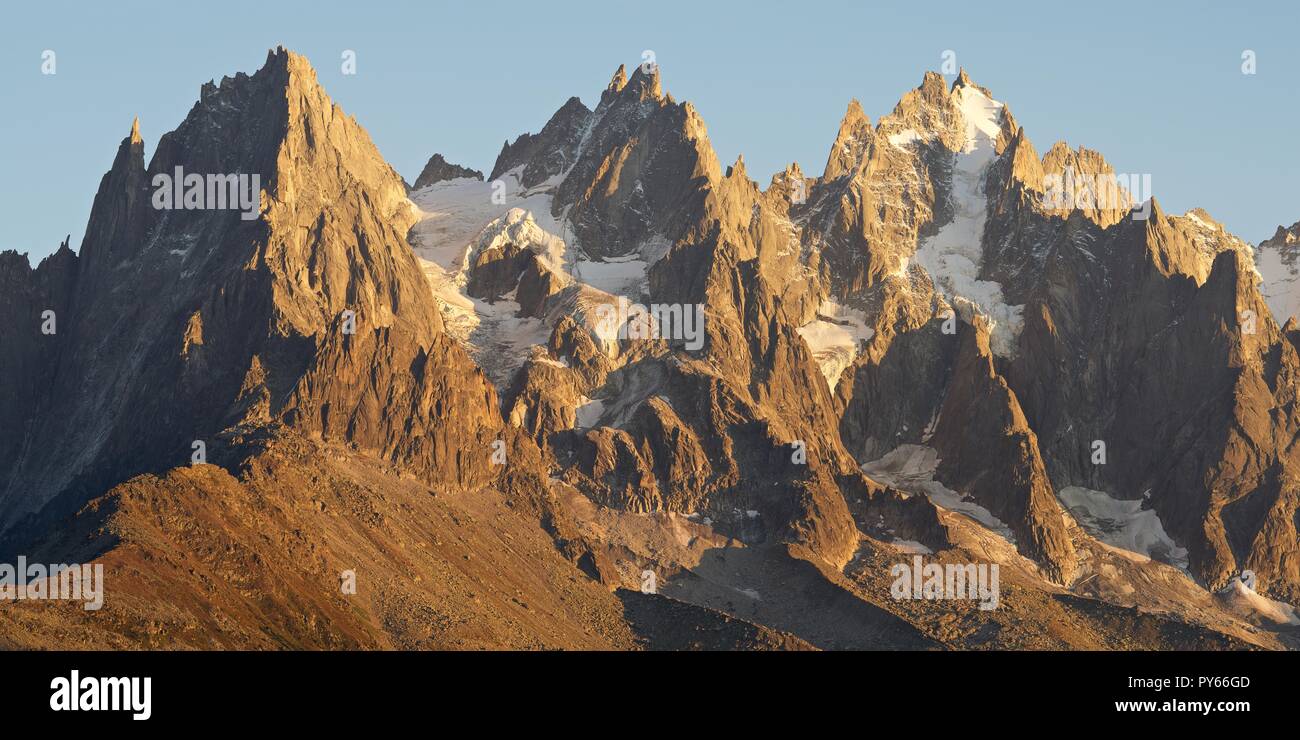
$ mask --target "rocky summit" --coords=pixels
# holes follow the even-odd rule
[[[95,195],[80,248],[64,244],[37,265],[9,250],[0,259],[0,562],[95,563],[104,567],[104,603],[19,596],[28,574],[0,575],[0,647],[266,649],[1293,649],[1300,646],[1300,295],[1300,223],[1255,246],[1232,235],[1204,209],[1168,214],[1139,179],[1117,174],[1101,153],[1059,142],[1039,152],[1006,103],[966,74],[927,74],[876,122],[850,100],[817,176],[807,162],[755,180],[743,160],[720,163],[699,110],[669,94],[667,72],[652,62],[616,69],[605,88],[565,101],[539,130],[506,141],[487,176],[434,154],[409,186],[357,122],[330,99],[306,58],[279,47],[257,71],[203,84],[189,113],[146,157],[141,122],[132,123]]]

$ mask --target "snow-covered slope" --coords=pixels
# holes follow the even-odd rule
[[[932,447],[904,443],[880,459],[863,464],[862,469],[872,479],[908,493],[925,495],[936,505],[944,509],[965,515],[1014,544],[1015,536],[1011,529],[986,508],[935,480],[935,475],[940,461],[937,453]]]
[[[468,178],[443,181],[412,192],[409,196],[419,216],[409,236],[440,306],[448,332],[461,342],[499,388],[507,384],[514,372],[533,354],[532,347],[546,343],[555,321],[522,316],[513,291],[490,303],[467,293],[470,270],[477,256],[512,245],[532,250],[545,268],[559,277],[561,286],[575,286],[579,289],[569,314],[588,328],[596,342],[612,355],[618,354],[617,328],[597,323],[595,306],[615,302],[621,297],[638,302],[646,288],[649,267],[666,253],[668,244],[660,237],[649,238],[636,253],[606,260],[592,259],[578,245],[572,245],[572,231],[563,217],[552,216],[553,196],[564,175],[558,175],[532,188],[523,188],[517,168],[499,178],[505,187]]]
[[[1186,570],[1188,563],[1188,550],[1178,545],[1167,533],[1155,510],[1142,508],[1142,500],[1122,500],[1113,498],[1106,493],[1075,486],[1060,489],[1058,496],[1082,527],[1103,543],[1165,562]]]
[[[1229,585],[1216,594],[1232,611],[1255,623],[1270,622],[1276,624],[1294,626],[1300,625],[1300,614],[1289,604],[1271,599],[1258,593],[1239,579],[1234,579]]]
[[[825,299],[818,310],[817,318],[797,330],[807,344],[832,390],[836,387],[844,370],[857,356],[863,343],[874,335],[874,330],[867,326],[867,318],[864,312],[840,305],[831,299]]]
[[[1015,338],[1023,324],[1022,307],[1007,305],[999,283],[978,279],[983,257],[982,239],[987,213],[987,199],[984,187],[985,170],[995,157],[995,143],[999,133],[999,120],[1003,104],[993,100],[973,86],[965,85],[953,90],[966,127],[965,147],[954,158],[951,199],[954,210],[953,219],[919,246],[914,261],[928,272],[939,290],[951,299],[957,310],[978,312],[990,319],[992,351],[1000,356],[1011,356]]]
[[[1279,325],[1285,324],[1288,319],[1293,316],[1300,318],[1300,264],[1297,264],[1295,248],[1291,247],[1270,245],[1266,243],[1256,251],[1256,266],[1261,278],[1260,289],[1274,318]]]
[[[541,242],[557,266],[563,261],[564,241],[554,234],[560,227],[550,215],[551,196],[543,189],[531,192],[521,190],[514,172],[505,176],[506,193],[516,193],[515,197],[495,197],[494,184],[466,178],[439,182],[410,194],[420,219],[411,230],[410,239],[441,309],[448,333],[460,341],[499,387],[528,357],[531,346],[546,342],[550,331],[540,319],[518,317],[519,305],[508,297],[491,304],[467,294],[468,267],[475,249],[492,248],[513,238]]]

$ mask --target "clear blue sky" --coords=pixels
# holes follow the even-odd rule
[[[0,27],[0,238],[0,247],[45,256],[70,232],[78,248],[98,182],[137,114],[150,156],[159,137],[179,123],[197,98],[201,82],[260,67],[269,48],[282,44],[311,58],[328,93],[368,129],[382,152],[410,182],[435,150],[457,163],[488,171],[503,141],[539,128],[568,97],[576,95],[592,106],[618,63],[638,64],[643,49],[655,50],[668,91],[697,105],[724,164],[743,152],[751,176],[763,182],[790,160],[819,175],[847,102],[857,96],[874,122],[951,49],[973,78],[1009,105],[1041,153],[1058,139],[1100,150],[1121,173],[1152,173],[1154,194],[1171,213],[1202,206],[1241,237],[1255,243],[1300,218],[1300,47],[1297,3],[1126,2],[1036,3],[670,1],[602,2],[235,2],[217,3],[8,3]],[[359,68],[355,77],[340,74],[340,54],[355,49]],[[57,75],[41,75],[41,54],[47,48],[57,53]],[[1256,53],[1257,75],[1241,74],[1241,54],[1248,48]]]

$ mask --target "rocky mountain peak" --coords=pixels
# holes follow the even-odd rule
[[[794,183],[803,182],[806,178],[798,162],[792,162],[781,171],[773,174],[770,182],[769,187],[782,186],[791,187]]]
[[[632,97],[639,101],[664,101],[665,96],[662,87],[659,64],[655,63],[646,63],[637,66],[625,85],[619,92],[620,97]]]
[[[428,161],[415,182],[414,189],[420,189],[435,183],[453,179],[468,178],[483,181],[483,172],[447,162],[441,154],[435,153]]]
[[[797,162],[792,162],[781,171],[773,174],[764,194],[768,202],[778,206],[777,210],[788,214],[792,208],[801,207],[807,202],[809,194],[817,181],[808,179]]]
[[[946,84],[942,75],[933,71],[926,71],[923,76],[922,85],[916,90],[920,95],[927,99],[933,100],[946,95],[950,92],[950,87]],[[957,85],[954,83],[953,88]]]
[[[616,70],[602,95],[602,102],[606,101],[610,98],[617,95],[627,86],[628,82],[625,66],[621,63]]]
[[[59,379],[46,387],[0,486],[1,527],[43,508],[76,478],[100,487],[185,456],[194,439],[210,443],[231,423],[281,423],[324,439],[365,447],[421,476],[455,485],[478,485],[494,476],[485,439],[502,424],[491,387],[462,351],[443,336],[440,313],[405,235],[414,218],[401,179],[375,147],[366,131],[326,96],[305,57],[278,48],[255,75],[235,75],[203,95],[177,129],[163,136],[147,172],[137,129],[126,138],[94,201],[71,310],[59,314],[59,339],[68,350],[43,356],[37,374]],[[188,177],[229,176],[250,204],[248,212],[211,203],[162,210],[151,204],[151,175],[172,175],[178,168]],[[468,422],[433,430],[434,406]],[[464,453],[484,449],[464,465],[444,455],[448,448]],[[379,398],[368,394],[362,377],[385,389]],[[413,439],[412,422],[426,430]]]
[[[1290,227],[1278,226],[1273,236],[1261,242],[1254,252],[1261,279],[1261,288],[1275,317],[1281,322],[1300,314],[1300,251],[1300,221]]]
[[[823,177],[826,181],[833,180],[853,171],[863,159],[870,147],[875,135],[870,119],[863,110],[859,101],[855,98],[849,102],[827,160]]]
[[[855,128],[862,124],[870,125],[870,119],[864,111],[860,101],[855,97],[850,99],[847,108],[841,124],[842,129],[846,127]]]
[[[748,177],[745,166],[743,154],[739,154],[734,164],[728,167],[726,171],[725,176],[729,178],[743,178],[748,179]]]
[[[1213,231],[1223,232],[1224,228],[1223,224],[1217,221],[1206,209],[1199,207],[1194,207],[1185,213],[1184,217],[1193,219],[1200,225],[1208,228]]]
[[[121,141],[110,169],[102,178],[93,203],[90,217],[80,252],[86,259],[89,269],[95,270],[136,253],[155,215],[149,206],[149,186],[144,159],[144,145],[136,118],[127,137]]]
[[[1032,143],[1025,134],[1024,128],[1018,128],[1004,151],[1003,156],[1010,164],[1010,173],[1012,178],[1021,182],[1028,188],[1035,191],[1041,191],[1043,186],[1043,164]]]
[[[1054,190],[1054,198],[1060,201],[1052,211],[1066,213],[1077,210],[1086,217],[1103,226],[1111,225],[1127,217],[1131,206],[1137,205],[1123,183],[1107,178],[1117,174],[1102,154],[1082,146],[1072,150],[1065,141],[1058,141],[1042,156],[1042,169],[1044,180],[1041,186],[1044,190]]]
[[[703,204],[702,190],[718,179],[720,169],[698,112],[688,103],[678,103],[662,92],[658,65],[638,65],[622,89],[607,88],[597,109],[582,117],[569,136],[547,136],[562,114],[558,113],[537,138],[521,138],[498,161],[493,172],[506,172],[526,157],[523,185],[542,182],[529,174],[542,162],[556,163],[545,170],[552,176],[564,173],[552,200],[552,215],[567,213],[576,238],[588,255],[595,257],[621,256],[641,247],[650,239],[674,239],[692,220],[691,214]]]
[[[1273,236],[1269,239],[1261,242],[1260,247],[1280,248],[1300,244],[1300,222],[1297,222],[1290,227],[1278,226]]]
[[[488,179],[495,180],[518,168],[519,184],[525,187],[533,187],[565,171],[573,165],[578,153],[578,147],[591,120],[592,112],[575,96],[569,98],[551,118],[538,134],[521,134],[513,143],[505,142]],[[607,90],[602,97],[602,107],[607,96],[618,97]]]
[[[120,143],[118,153],[113,165],[114,169],[122,165],[127,172],[144,171],[144,142],[140,134],[138,118],[135,118],[128,134]]]
[[[955,92],[960,89],[966,87],[977,90],[987,97],[992,98],[992,92],[987,88],[974,83],[964,68],[960,68],[958,75],[951,86],[951,90]]]

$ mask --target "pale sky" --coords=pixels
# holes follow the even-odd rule
[[[1154,195],[1171,214],[1200,206],[1252,244],[1300,219],[1300,46],[1293,40],[1300,18],[1296,3],[1164,3],[728,2],[487,2],[465,3],[331,2],[235,2],[217,5],[137,2],[90,4],[23,3],[7,6],[0,36],[0,192],[0,247],[44,257],[70,232],[78,248],[96,187],[137,114],[149,157],[160,136],[177,125],[196,101],[201,83],[240,71],[254,72],[273,46],[284,45],[309,57],[330,96],[369,130],[380,151],[411,182],[434,151],[462,165],[488,172],[504,140],[535,132],[570,95],[593,107],[616,66],[640,63],[643,50],[654,50],[667,91],[697,106],[724,165],[743,152],[749,174],[763,184],[790,160],[819,175],[849,99],[857,97],[874,123],[951,50],[973,79],[1007,104],[1041,153],[1057,139],[1099,150],[1120,173],[1151,173]],[[341,74],[342,51],[356,51],[357,75]],[[56,74],[42,74],[42,53],[55,51]],[[1256,74],[1243,74],[1243,54],[1253,51]]]

